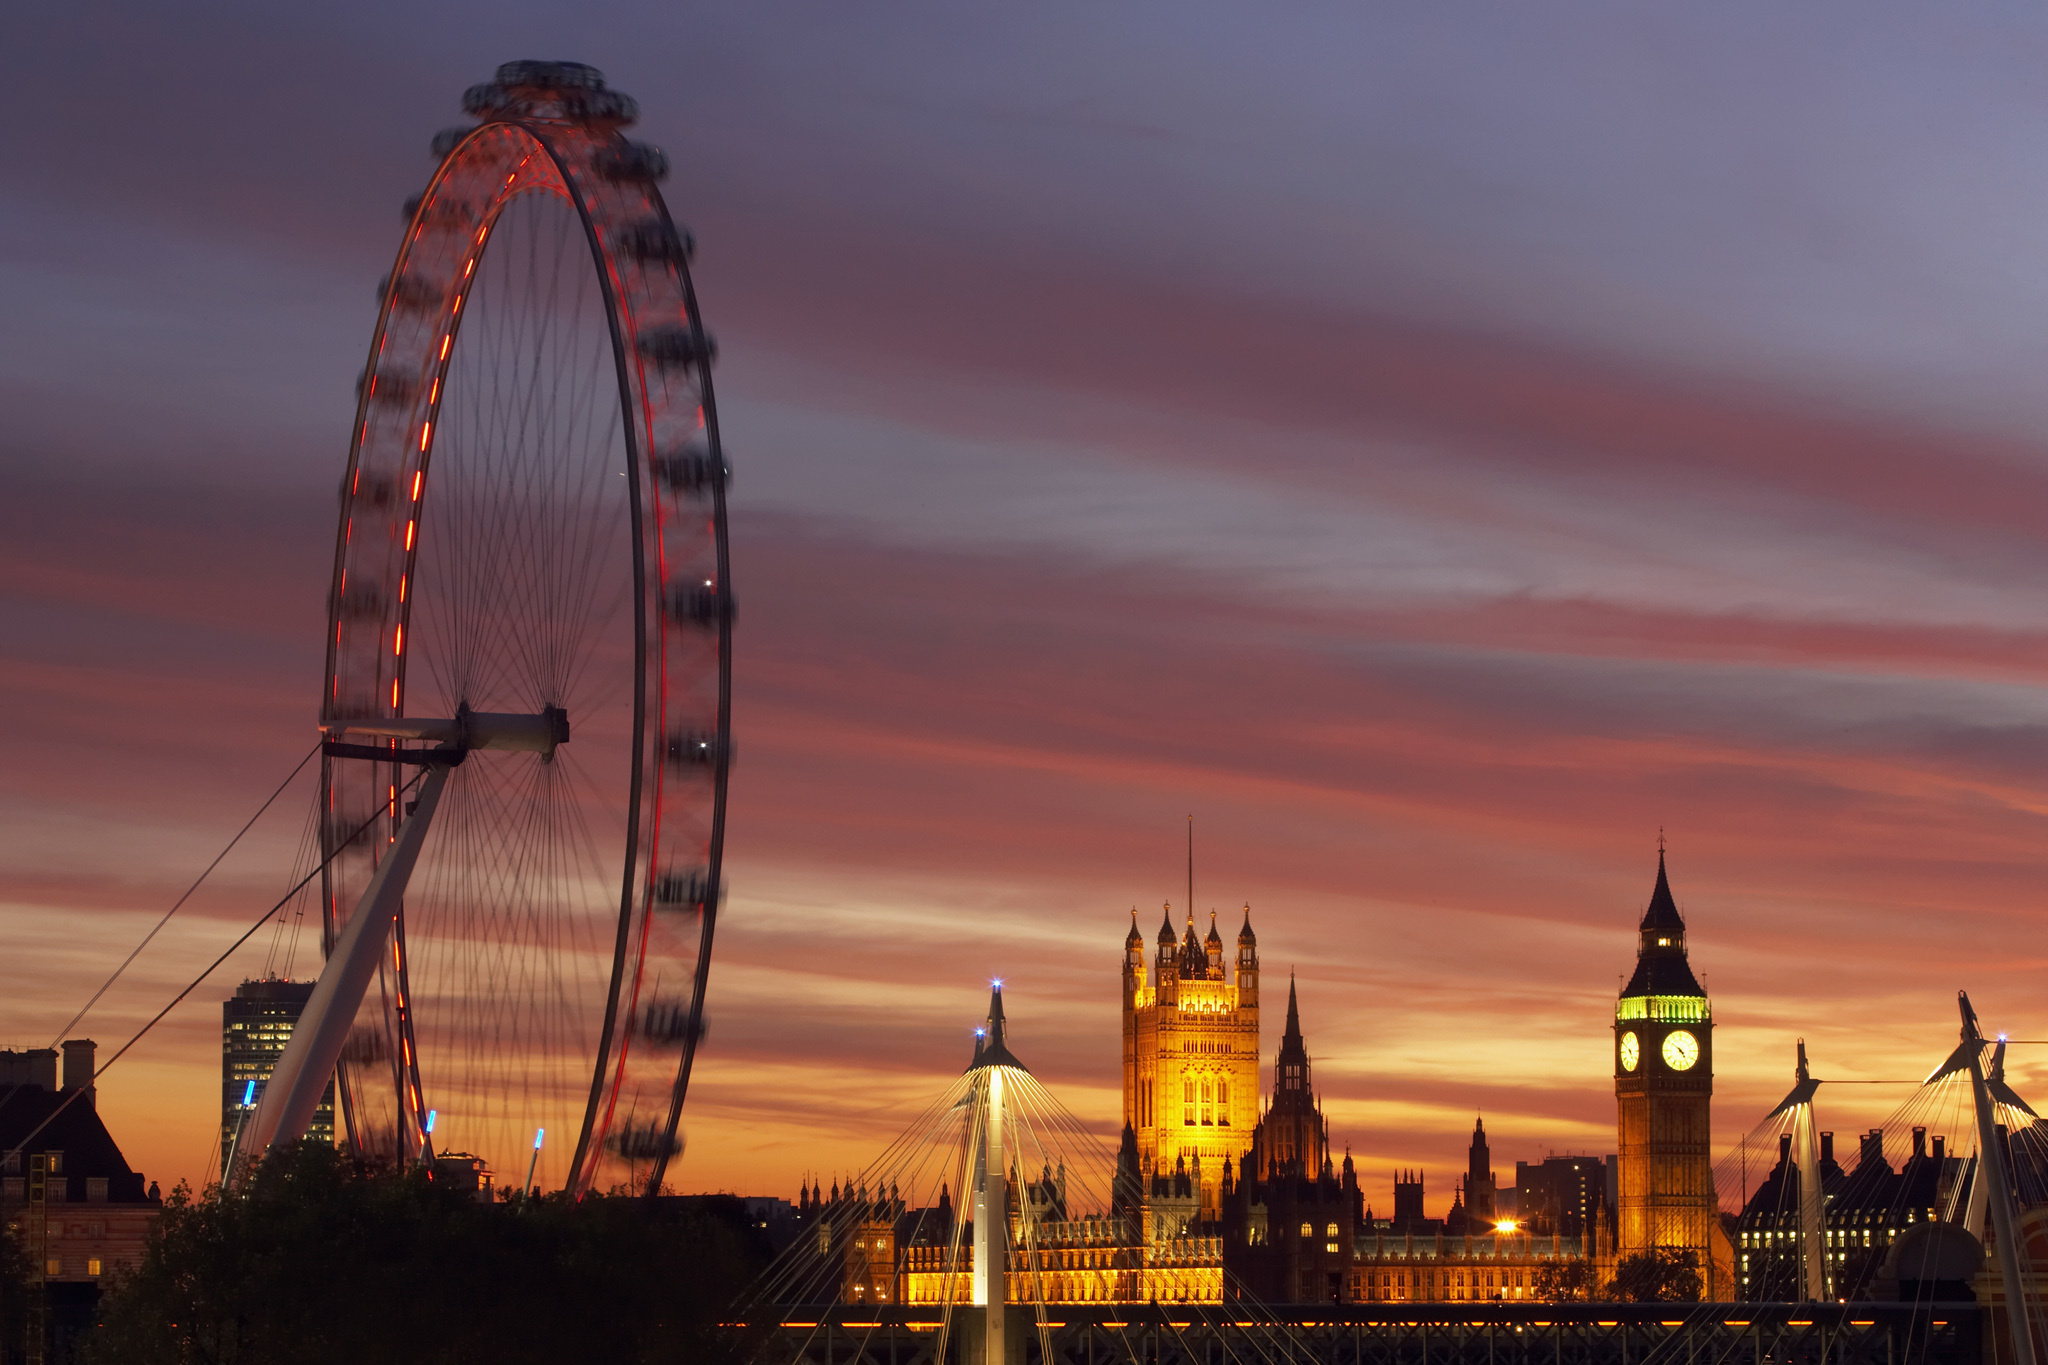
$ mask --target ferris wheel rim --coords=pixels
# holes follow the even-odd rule
[[[413,211],[378,314],[352,434],[330,594],[323,727],[337,720],[348,591],[349,542],[380,370],[428,215],[475,148],[508,138],[544,159],[543,173],[520,180],[515,170],[480,212],[471,268],[481,259],[508,204],[524,192],[554,193],[574,209],[598,279],[620,402],[620,430],[633,471],[628,479],[632,548],[635,677],[627,815],[605,1015],[592,1059],[592,1080],[567,1185],[577,1194],[587,1189],[600,1158],[592,1144],[609,1134],[634,1037],[622,1024],[638,1008],[654,911],[660,818],[671,775],[659,754],[669,719],[669,633],[678,629],[663,606],[662,545],[647,543],[651,501],[660,502],[661,490],[650,468],[659,443],[647,374],[649,328],[621,292],[627,276],[615,244],[594,218],[590,191],[595,158],[632,148],[613,127],[594,134],[555,122],[495,114],[451,143]],[[723,866],[723,839],[730,764],[731,624],[724,458],[707,355],[699,352],[688,376],[714,475],[709,481],[709,541],[724,606],[715,619],[716,711],[710,747],[709,836],[689,1010],[647,1191],[657,1191],[666,1172],[700,1038]],[[419,450],[419,480],[425,480],[438,439],[434,414],[473,279],[449,284],[449,316]],[[699,341],[704,337],[694,286],[684,259],[669,260],[681,299],[681,316]],[[681,238],[659,190],[647,183],[641,191],[669,238]],[[402,651],[394,658],[390,705],[397,712],[407,698]],[[402,581],[392,617],[403,639],[414,605]],[[332,938],[337,903],[330,895],[323,914],[323,948]],[[407,523],[407,575],[415,562],[412,523]],[[581,138],[577,156],[564,153],[565,132]],[[324,774],[325,800],[332,802],[336,782]],[[651,518],[659,539],[662,511],[654,507]],[[650,811],[653,825],[642,827],[642,810]]]

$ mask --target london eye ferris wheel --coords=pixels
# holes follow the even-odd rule
[[[693,240],[674,223],[657,185],[668,168],[660,151],[625,137],[636,107],[586,65],[515,61],[463,98],[477,124],[435,137],[436,171],[407,209],[404,237],[381,297],[344,483],[328,619],[322,796],[326,978],[361,977],[361,1005],[349,1010],[347,980],[327,1022],[339,1129],[358,1155],[386,1161],[460,1149],[516,1174],[537,1160],[543,1188],[658,1191],[683,1141],[679,1117],[699,1042],[720,886],[730,735],[732,600],[728,572],[724,461],[710,382],[713,355],[689,274]],[[264,1134],[293,1135],[287,1099],[266,1094]],[[325,1083],[317,1047],[299,1091]]]

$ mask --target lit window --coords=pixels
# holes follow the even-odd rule
[[[1334,1223],[1327,1225],[1326,1236],[1333,1239],[1337,1237],[1339,1232],[1338,1225]]]
[[[60,1276],[62,1272],[62,1263],[60,1258],[49,1258],[46,1262],[46,1275],[52,1277]]]
[[[1300,1234],[1304,1239],[1313,1238],[1313,1226],[1309,1223],[1303,1223],[1300,1230]]]
[[[92,1258],[88,1260],[88,1275],[95,1277],[101,1276],[102,1271],[102,1264],[100,1259],[96,1258]]]

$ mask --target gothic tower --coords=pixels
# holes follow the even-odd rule
[[[1141,1172],[1146,1181],[1182,1168],[1201,1172],[1200,1205],[1205,1220],[1218,1217],[1222,1177],[1249,1148],[1258,1117],[1259,1031],[1257,942],[1249,924],[1249,906],[1237,942],[1236,980],[1232,982],[1214,915],[1206,939],[1198,938],[1191,913],[1183,937],[1172,931],[1169,906],[1158,934],[1154,958],[1149,970],[1135,914],[1126,940],[1122,968],[1124,1118],[1135,1135]]]
[[[1618,999],[1614,1028],[1619,1160],[1617,1250],[1622,1257],[1659,1247],[1696,1252],[1708,1299],[1729,1296],[1734,1288],[1721,1280],[1721,1265],[1733,1260],[1719,1218],[1711,1168],[1712,1020],[1709,1000],[1689,967],[1684,924],[1670,892],[1661,847],[1656,885],[1639,927],[1637,968]]]
[[[1270,1106],[1259,1122],[1253,1149],[1255,1178],[1264,1179],[1287,1176],[1311,1180],[1319,1178],[1328,1159],[1327,1126],[1312,1088],[1309,1059],[1300,1027],[1294,986],[1291,979],[1285,1030],[1275,1062]]]
[[[1468,1170],[1464,1180],[1463,1196],[1464,1206],[1475,1233],[1483,1231],[1497,1218],[1497,1189],[1495,1177],[1490,1165],[1490,1150],[1483,1127],[1483,1118],[1476,1118],[1474,1131],[1468,1151]]]

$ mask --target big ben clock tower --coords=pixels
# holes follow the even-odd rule
[[[1732,1249],[1720,1222],[1712,1175],[1710,1107],[1712,1091],[1712,1018],[1709,1000],[1689,967],[1684,924],[1670,890],[1660,846],[1656,885],[1640,924],[1636,970],[1617,1001],[1614,1029],[1614,1059],[1618,1117],[1618,1254],[1625,1256],[1656,1248],[1696,1252],[1706,1298],[1715,1299],[1732,1295]]]

